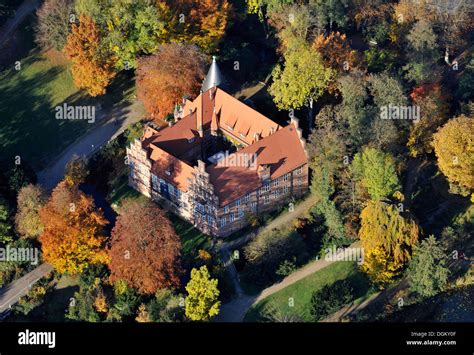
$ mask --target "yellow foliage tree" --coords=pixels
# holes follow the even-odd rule
[[[228,19],[231,7],[227,0],[203,0],[199,1],[187,0],[168,0],[169,7],[176,11],[178,25],[176,30],[177,32],[176,36],[178,40],[181,40],[195,44],[207,53],[211,53],[215,51],[224,35],[229,21]]]
[[[466,196],[470,195],[474,197],[474,123],[472,118],[462,115],[449,121],[434,134],[433,139],[433,145],[437,159],[439,168],[443,174],[447,177],[453,192]]]
[[[402,268],[410,259],[413,246],[417,243],[420,231],[417,225],[411,218],[402,216],[397,206],[378,201],[369,201],[367,205],[361,212],[361,227],[359,231],[359,235],[364,251],[364,261],[362,269],[374,283],[382,286],[388,283],[401,272]]]
[[[94,304],[95,309],[100,313],[107,313],[108,311],[108,305],[107,300],[102,290],[100,290],[95,299]]]
[[[190,320],[197,321],[208,321],[219,313],[220,302],[218,299],[220,293],[217,287],[218,281],[217,279],[211,279],[208,270],[206,266],[203,266],[199,269],[192,269],[191,274],[191,278],[186,287],[188,294],[185,300],[185,314]]]
[[[71,70],[75,85],[80,89],[84,89],[92,96],[96,96],[104,94],[108,85],[115,75],[113,68],[113,64],[109,56],[101,52],[100,45],[101,38],[99,29],[91,17],[85,15],[81,15],[79,25],[73,24],[65,46],[64,51],[73,64]]]
[[[109,222],[104,218],[102,210],[96,209],[92,198],[79,191],[76,187],[71,186],[63,181],[53,190],[50,200],[39,212],[41,221],[44,226],[44,230],[39,239],[42,246],[42,252],[44,261],[53,265],[56,270],[62,273],[79,274],[91,264],[108,263],[109,259],[105,247],[106,237],[102,228]]]

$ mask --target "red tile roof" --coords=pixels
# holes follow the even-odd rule
[[[220,89],[215,87],[201,94],[193,101],[187,100],[184,105],[183,112],[185,116],[172,126],[159,131],[153,130],[147,130],[142,139],[144,148],[149,149],[150,158],[153,162],[152,171],[158,176],[174,184],[183,191],[188,191],[188,179],[192,178],[193,168],[188,163],[179,159],[190,149],[202,143],[197,130],[197,120],[202,111],[203,130],[212,129],[219,127],[248,145],[233,154],[250,155],[256,154],[258,165],[270,165],[270,178],[275,179],[307,163],[306,153],[301,143],[296,127],[292,124],[283,128],[279,125]],[[258,189],[262,184],[256,169],[243,166],[219,166],[215,164],[207,168],[212,183],[221,205],[225,205],[249,192]],[[232,132],[226,125],[233,127]],[[165,171],[171,172],[169,176]],[[257,135],[259,140],[254,140]]]
[[[256,155],[256,165],[254,169],[242,166],[219,166],[219,163],[209,166],[207,169],[216,194],[219,198],[220,205],[223,206],[262,186],[262,182],[258,175],[257,167],[261,165],[268,165],[270,168],[270,180],[278,178],[295,169],[307,163],[307,156],[301,143],[295,126],[291,124],[273,134],[229,156],[228,161],[232,161],[232,155],[240,155],[241,160],[244,153],[248,156]],[[235,161],[239,158],[236,156]]]

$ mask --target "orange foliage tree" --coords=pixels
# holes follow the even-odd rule
[[[327,36],[321,34],[316,37],[313,43],[313,48],[317,50],[321,55],[326,65],[340,72],[343,71],[347,71],[359,65],[361,58],[359,58],[356,51],[351,49],[347,40],[346,35],[339,32],[332,32]]]
[[[39,239],[42,246],[42,252],[44,261],[52,265],[60,272],[72,274],[79,274],[92,264],[108,263],[108,256],[105,248],[106,238],[103,227],[108,223],[101,210],[96,208],[92,197],[86,195],[73,186],[69,185],[63,180],[53,191],[48,203],[39,211],[40,219],[44,226],[44,230]]]
[[[193,96],[197,94],[205,74],[205,58],[195,46],[172,43],[161,46],[156,53],[148,57],[141,58],[138,63],[137,76],[137,93],[138,97],[143,103],[148,113],[153,117],[164,116],[173,111],[174,106],[179,103],[184,95],[191,95]]]
[[[111,260],[110,267],[111,272],[110,281],[123,280],[143,294],[151,294],[162,288],[179,287],[181,271],[181,243],[171,223],[165,215],[164,211],[151,203],[144,204],[139,201],[130,199],[124,201],[121,206],[121,213],[118,217],[112,233],[110,253]]]
[[[108,85],[115,75],[111,58],[102,52],[100,44],[101,40],[100,31],[91,17],[82,14],[79,25],[73,24],[71,32],[68,37],[64,50],[66,54],[73,64],[71,69],[75,85],[80,89],[84,89],[92,96],[96,96],[104,94]]]
[[[175,12],[176,20],[178,24],[177,29],[177,38],[197,45],[207,53],[211,53],[215,51],[224,35],[228,22],[231,7],[227,0],[203,0],[199,1],[191,0],[168,0],[168,4]]]

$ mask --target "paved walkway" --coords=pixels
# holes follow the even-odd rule
[[[26,0],[16,9],[14,17],[8,20],[0,29],[0,49],[5,44],[16,29],[25,19],[26,17],[38,8],[39,4],[39,0]]]
[[[109,141],[115,138],[124,131],[127,127],[143,118],[143,113],[142,104],[138,101],[136,101],[128,107],[122,108],[122,114],[113,111],[104,113],[107,117],[102,117],[95,123],[97,127],[82,137],[75,143],[70,146],[54,160],[54,162],[38,173],[38,183],[48,190],[52,190],[63,177],[65,166],[69,162],[73,155],[83,156],[88,157]],[[116,122],[114,117],[125,117]]]
[[[242,322],[248,309],[254,304],[259,302],[273,294],[306,277],[334,263],[338,259],[334,260],[316,260],[310,263],[286,277],[282,281],[263,290],[259,295],[253,296],[243,295],[223,305],[222,306],[219,315],[214,319],[218,322]],[[357,248],[361,245],[358,240],[348,248]],[[347,255],[352,255],[354,251],[350,250]]]
[[[0,314],[11,308],[20,298],[27,294],[32,286],[39,280],[44,277],[53,270],[52,266],[48,264],[43,264],[27,274],[15,281],[0,289]]]

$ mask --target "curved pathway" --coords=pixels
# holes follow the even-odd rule
[[[243,294],[243,295],[223,305],[222,306],[219,315],[214,319],[218,322],[242,322],[248,309],[253,305],[268,297],[273,294],[306,277],[336,262],[337,258],[336,256],[335,260],[326,260],[322,259],[313,261],[285,278],[280,282],[273,285],[261,291],[259,295],[251,296]],[[360,246],[360,242],[357,241],[348,248],[357,248]],[[353,255],[351,253],[347,255]]]

